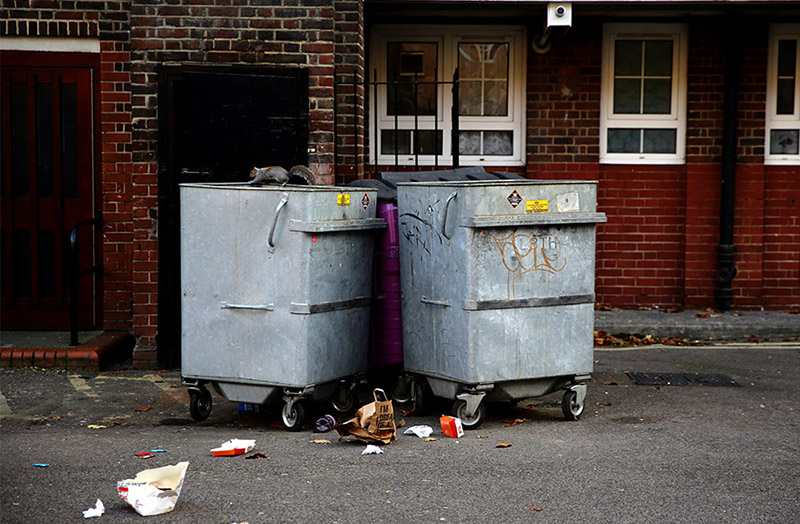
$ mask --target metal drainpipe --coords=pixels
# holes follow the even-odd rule
[[[720,213],[720,240],[717,248],[718,268],[716,274],[716,283],[715,296],[718,309],[725,311],[730,310],[730,303],[733,296],[732,283],[738,272],[735,262],[735,255],[737,248],[734,243],[735,178],[737,159],[738,104],[740,64],[741,56],[740,40],[744,33],[737,30],[741,27],[733,16],[724,21],[727,27],[724,84],[724,117],[723,130],[721,204]]]

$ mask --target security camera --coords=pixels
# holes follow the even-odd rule
[[[552,2],[547,4],[547,27],[571,27],[572,11],[572,7],[571,3],[565,2]]]

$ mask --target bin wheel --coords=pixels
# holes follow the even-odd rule
[[[470,417],[466,416],[467,410],[467,404],[465,400],[459,399],[454,402],[451,413],[455,417],[461,419],[462,427],[466,430],[471,430],[476,429],[486,420],[486,408],[483,403],[479,404],[475,413]]]
[[[336,389],[332,398],[331,399],[331,404],[334,410],[340,413],[347,413],[351,411],[355,404],[355,391],[350,391],[349,388],[343,385]]]
[[[300,431],[306,419],[305,409],[303,405],[297,401],[290,404],[285,403],[281,413],[282,417],[282,421],[286,429],[293,432]]]
[[[412,399],[412,382],[399,377],[392,387],[390,392],[393,400],[398,403],[403,404],[410,402]]]
[[[212,398],[210,393],[203,387],[189,390],[190,400],[190,414],[193,419],[198,422],[205,421],[210,415],[212,408]]]
[[[575,421],[581,415],[584,409],[584,403],[578,401],[578,395],[576,391],[567,388],[562,398],[562,411],[566,420]]]
[[[426,379],[422,378],[415,378],[412,382],[411,391],[412,389],[412,410],[417,415],[425,415],[430,406],[431,400]]]

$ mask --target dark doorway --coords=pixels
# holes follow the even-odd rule
[[[181,332],[180,231],[179,183],[191,182],[246,182],[251,168],[278,165],[286,167],[307,163],[308,133],[308,75],[306,70],[287,68],[220,68],[165,67],[159,70],[159,198],[158,202],[159,262],[158,351],[159,364],[164,367],[177,367],[180,363]]]
[[[96,156],[94,106],[98,96],[92,78],[98,62],[97,56],[73,53],[0,52],[2,64],[2,182],[0,188],[2,223],[0,230],[0,291],[2,308],[2,330],[66,330],[70,329],[69,234],[76,222],[94,218],[96,211],[94,169]],[[99,323],[98,298],[101,292],[101,280],[92,274],[80,280],[78,327],[83,330],[95,329]],[[81,269],[94,265],[95,250],[100,248],[99,239],[89,227],[80,231],[79,262]]]

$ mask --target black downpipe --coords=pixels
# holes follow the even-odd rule
[[[718,266],[716,277],[715,297],[718,309],[725,311],[729,310],[733,295],[732,282],[738,272],[735,262],[735,255],[737,248],[734,243],[735,178],[737,158],[738,110],[739,82],[741,53],[739,25],[737,20],[726,20],[726,47],[724,85],[724,112],[722,158],[722,174],[720,220],[720,240],[717,248]]]

